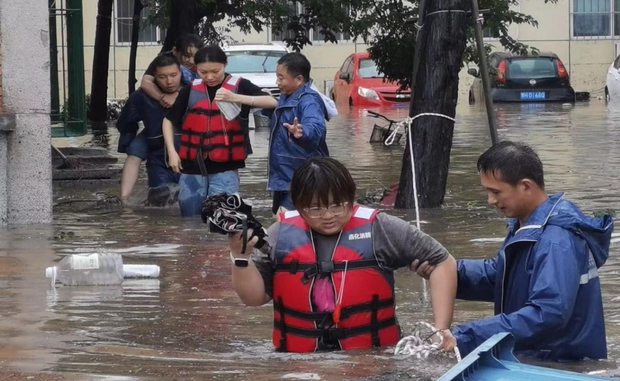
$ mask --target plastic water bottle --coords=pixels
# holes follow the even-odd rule
[[[159,277],[160,271],[159,266],[155,265],[123,265],[124,278],[155,278]]]
[[[236,103],[223,101],[218,101],[217,104],[220,111],[228,121],[230,121],[234,119],[239,115],[241,111],[241,107],[240,105]]]
[[[67,256],[60,261],[56,266],[46,268],[45,274],[47,278],[51,278],[53,286],[57,280],[66,285],[78,286],[79,285],[114,285],[122,283],[125,277],[159,277],[159,267],[154,265],[123,265],[122,255],[115,253],[95,253],[93,254],[76,254]]]
[[[97,253],[93,254],[83,254],[69,255],[64,258],[55,266],[46,268],[46,277],[51,278],[54,283],[56,279],[64,284],[69,285],[111,285],[123,283],[124,274],[121,254],[112,253]]]

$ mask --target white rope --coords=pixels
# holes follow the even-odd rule
[[[412,335],[402,338],[397,344],[394,351],[394,355],[406,357],[414,356],[419,359],[425,359],[432,354],[442,354],[452,358],[452,354],[441,350],[440,347],[443,341],[443,337],[437,329],[430,324],[425,322],[419,322],[415,324],[414,330]],[[461,362],[461,356],[457,346],[455,345],[453,355],[457,362]],[[438,342],[431,340],[436,334],[439,338]],[[429,331],[425,333],[421,332],[424,330]]]
[[[418,202],[417,184],[415,170],[415,166],[413,150],[411,127],[413,121],[418,118],[424,116],[432,116],[444,118],[449,120],[455,122],[455,118],[439,113],[420,113],[413,117],[409,117],[397,124],[394,130],[384,142],[386,146],[392,145],[400,127],[403,126],[405,132],[408,136],[412,176],[416,222],[417,229],[421,231],[420,218],[420,214]],[[427,304],[429,299],[427,281],[423,279],[423,294],[424,302]]]
[[[443,13],[468,13],[468,12],[464,10],[459,10],[448,9],[444,10],[440,10],[432,12],[426,14],[425,17],[428,17],[432,15]]]
[[[455,123],[456,119],[443,114],[437,113],[421,113],[413,117],[409,117],[399,122],[395,125],[395,129],[391,132],[387,139],[385,139],[384,144],[387,146],[392,145],[394,142],[397,134],[400,128],[406,129],[410,128],[412,122],[416,119],[423,116],[432,116],[441,117],[449,120]]]
[[[467,11],[463,10],[451,10],[447,9],[449,10],[440,10],[429,13],[425,15],[425,18],[430,16],[433,15],[444,13],[468,13]],[[414,28],[420,32],[423,28],[425,24],[419,24],[417,21],[414,25]],[[481,21],[482,16],[480,16],[478,20],[480,23]]]

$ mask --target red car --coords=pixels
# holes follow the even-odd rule
[[[335,76],[331,97],[336,103],[341,105],[347,103],[351,106],[372,107],[408,107],[410,101],[411,93],[409,89],[403,91],[399,91],[399,85],[393,82],[384,81],[384,76],[380,74],[374,61],[370,59],[368,52],[351,54],[344,62],[342,66]]]

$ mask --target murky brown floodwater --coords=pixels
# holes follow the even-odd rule
[[[176,209],[120,208],[112,204],[95,208],[92,203],[58,204],[52,225],[0,229],[0,379],[141,380],[266,380],[285,379],[338,380],[385,375],[391,372],[417,379],[435,379],[454,363],[447,359],[397,360],[386,350],[301,355],[274,353],[270,341],[272,316],[270,307],[254,308],[243,307],[230,287],[230,266],[224,236],[209,235],[199,218],[182,220]],[[499,106],[497,112],[500,138],[525,141],[535,147],[544,161],[549,192],[564,191],[585,210],[616,209],[620,199],[620,105],[605,106],[600,100],[574,106],[550,105]],[[476,157],[490,144],[484,109],[461,104],[458,110],[446,202],[442,209],[422,210],[423,229],[444,244],[457,258],[493,256],[504,234],[503,218],[486,206],[486,196],[479,184],[475,166]],[[362,111],[352,110],[329,123],[329,144],[332,155],[346,164],[358,182],[361,195],[395,183],[399,177],[402,146],[386,147],[367,143],[374,120],[364,116]],[[153,263],[162,266],[159,280],[128,281],[118,287],[50,287],[43,271],[62,255],[97,251],[122,253],[127,263]],[[617,373],[620,354],[620,252],[617,233],[609,261],[601,272],[607,321],[609,361],[587,362],[572,368],[579,371],[606,370]],[[242,174],[242,193],[253,202],[259,216],[268,222],[270,201],[265,186],[268,130],[257,130],[253,136],[255,152]],[[430,321],[431,309],[421,302],[421,280],[405,270],[397,274],[398,316],[406,334],[417,321]],[[118,184],[81,182],[55,183],[55,199],[58,203],[72,199],[97,199],[96,192],[116,193]],[[493,313],[489,303],[458,302],[456,309],[456,323],[481,318]],[[115,151],[117,137],[112,133],[103,140]],[[412,221],[414,212],[388,211]],[[407,110],[392,110],[390,116],[404,119]]]

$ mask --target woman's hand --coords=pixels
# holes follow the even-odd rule
[[[178,154],[175,150],[171,150],[173,151],[168,151],[168,163],[170,168],[176,173],[181,173],[182,165],[181,167],[181,162],[180,158]]]
[[[237,94],[231,91],[224,88],[219,88],[216,93],[214,100],[217,101],[221,101],[235,103],[240,103],[239,96],[239,94]]]
[[[178,95],[178,92],[175,92],[171,93],[163,93],[161,97],[159,102],[162,107],[167,108],[171,108],[174,104]]]

